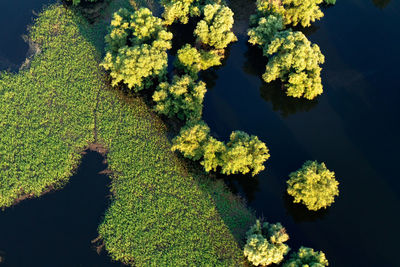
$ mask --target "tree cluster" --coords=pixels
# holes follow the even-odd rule
[[[148,87],[154,84],[154,79],[159,81],[164,79],[167,70],[167,55],[166,50],[171,48],[172,33],[168,32],[164,26],[161,19],[153,16],[150,10],[146,8],[142,8],[134,12],[124,8],[114,14],[111,24],[110,31],[106,38],[106,55],[101,65],[107,70],[109,70],[112,78],[112,84],[116,85],[121,82],[125,83],[128,87],[136,92]]]
[[[283,267],[296,267],[301,266],[320,267],[329,266],[329,263],[325,256],[325,254],[321,251],[315,251],[311,248],[304,247],[302,246],[297,253],[293,253],[288,261],[283,264]]]
[[[320,17],[321,12],[318,5],[323,0],[309,0],[305,1],[291,0],[257,0],[257,13],[249,18],[251,27],[248,32],[249,38],[249,43],[260,46],[263,50],[264,55],[268,57],[269,61],[266,67],[266,71],[262,77],[265,82],[270,82],[279,78],[285,85],[287,95],[293,97],[300,98],[313,99],[323,93],[323,87],[321,81],[321,69],[320,64],[324,64],[324,57],[321,52],[319,46],[311,43],[303,33],[297,31],[285,30],[285,25],[290,24],[296,25],[300,23],[304,26],[309,26],[311,22]]]
[[[288,194],[294,197],[294,203],[303,203],[308,209],[313,211],[330,206],[334,202],[335,196],[339,196],[338,182],[335,178],[335,174],[327,169],[324,163],[319,164],[317,161],[306,161],[300,169],[289,174],[290,179],[287,182],[288,186],[287,190]]]
[[[220,167],[222,173],[227,175],[240,173],[245,174],[251,172],[253,176],[265,169],[264,162],[270,157],[268,149],[265,144],[255,136],[251,136],[241,131],[235,131],[231,133],[229,142],[225,144],[224,142],[219,141],[210,135],[210,128],[202,121],[194,123],[190,123],[181,129],[180,134],[173,139],[173,144],[172,151],[178,150],[182,153],[184,157],[194,160],[201,160],[201,164],[207,172],[212,170],[215,171]]]
[[[244,248],[244,254],[251,263],[256,266],[260,265],[265,266],[272,264],[279,264],[283,260],[285,255],[289,252],[290,248],[284,243],[290,238],[286,232],[285,228],[279,223],[275,224],[271,224],[267,222],[262,223],[257,219],[255,226],[254,224],[246,234],[247,238],[246,244]]]

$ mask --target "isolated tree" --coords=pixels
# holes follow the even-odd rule
[[[283,259],[290,249],[285,243],[289,238],[289,237],[285,230],[280,223],[275,224],[271,224],[266,222],[262,224],[258,219],[255,225],[254,224],[246,234],[247,238],[246,244],[244,248],[244,254],[251,263],[256,266],[260,265],[265,266],[272,264],[279,264]]]
[[[286,25],[290,24],[294,26],[300,24],[304,27],[310,26],[312,22],[318,20],[324,16],[323,12],[320,9],[320,5],[324,0],[257,0],[257,11],[267,16],[273,14],[277,14],[281,15],[284,20],[284,24]]]
[[[209,4],[204,7],[203,15],[204,13],[204,18],[200,21],[198,23],[194,32],[198,42],[216,49],[223,49],[227,47],[229,43],[238,40],[232,31],[232,27],[234,22],[233,13],[229,7],[218,4]]]
[[[248,32],[248,36],[250,37],[248,42],[254,45],[258,45],[262,47],[268,46],[273,39],[277,32],[283,30],[284,26],[283,27],[283,22],[281,16],[270,15],[267,17],[263,17],[265,16],[260,17],[257,15],[252,15],[250,18],[250,23],[251,27]]]
[[[206,172],[212,171],[210,170],[216,171],[218,167],[222,166],[224,164],[223,157],[223,156],[226,152],[226,146],[223,142],[219,141],[212,137],[209,137],[208,141],[205,143],[204,148],[203,147],[204,151],[203,159],[201,162]]]
[[[291,257],[288,261],[283,264],[283,267],[316,267],[320,267],[329,266],[329,262],[326,258],[324,253],[320,251],[315,251],[311,248],[304,247],[302,246],[297,253],[292,253]]]
[[[106,55],[101,65],[107,70],[109,70],[112,78],[112,85],[116,85],[122,82],[135,91],[138,91],[153,84],[154,77],[161,81],[166,74],[167,62],[167,55],[166,50],[171,48],[171,44],[172,34],[166,30],[160,18],[154,17],[148,8],[142,8],[133,12],[126,9],[121,9],[113,15],[109,34],[106,37]]]
[[[177,55],[176,60],[174,64],[177,69],[181,70],[190,75],[195,79],[198,79],[198,74],[201,70],[205,70],[209,68],[214,66],[221,65],[221,61],[222,57],[216,50],[206,51],[202,49],[198,50],[197,48],[193,47],[189,44],[187,44],[177,51]]]
[[[172,140],[173,145],[172,148],[172,152],[177,150],[181,152],[185,157],[194,160],[198,160],[202,158],[204,154],[204,148],[207,142],[208,142],[210,129],[206,123],[202,121],[197,122],[191,122],[186,125],[180,130],[180,134]]]
[[[278,78],[285,83],[286,91],[286,95],[299,98],[303,97],[310,100],[323,93],[323,88],[320,75],[321,69],[319,65],[324,63],[324,57],[321,52],[319,46],[311,43],[303,33],[299,32],[293,32],[289,30],[277,33],[272,41],[266,48],[263,53],[270,58],[266,66],[266,71],[263,75],[263,79],[268,83]]]
[[[246,174],[252,171],[253,176],[265,169],[264,162],[270,157],[268,148],[263,142],[259,140],[257,136],[250,136],[246,133],[241,131],[233,131],[230,136],[230,140],[227,144],[227,148],[225,153],[222,156],[223,163],[221,172],[228,175],[231,174],[235,174],[239,173]]]
[[[313,211],[330,206],[334,201],[335,196],[339,196],[338,182],[335,178],[334,172],[328,170],[323,162],[320,164],[316,161],[306,161],[300,169],[289,174],[290,179],[287,182],[288,186],[287,190],[288,194],[294,197],[294,203],[303,203],[308,209]]]
[[[164,82],[159,85],[153,95],[153,99],[156,103],[155,108],[156,111],[169,117],[177,117],[182,120],[196,121],[201,120],[204,96],[207,90],[205,83],[201,81],[195,82],[188,74],[183,76],[174,76],[171,84]]]

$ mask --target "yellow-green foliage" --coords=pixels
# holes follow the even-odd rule
[[[106,50],[107,52],[102,65],[106,70],[109,70],[112,78],[112,84],[116,85],[122,82],[135,91],[151,86],[154,78],[163,79],[165,75],[168,62],[168,58],[166,50],[171,48],[171,44],[172,34],[166,30],[161,19],[153,16],[150,10],[146,8],[141,8],[137,11],[133,11],[123,8],[114,14],[109,33],[106,37],[106,41],[107,45]]]
[[[285,267],[320,267],[329,266],[329,262],[326,258],[324,253],[320,251],[315,251],[311,248],[304,247],[300,247],[299,251],[296,253],[292,254],[290,259],[282,266]]]
[[[171,84],[164,82],[159,85],[153,95],[153,100],[156,102],[155,109],[158,113],[166,115],[169,117],[177,117],[182,120],[195,121],[201,120],[204,96],[207,90],[205,83],[201,81],[196,82],[188,75],[183,76],[174,76]]]
[[[257,10],[261,13],[268,15],[273,14],[277,14],[281,15],[284,19],[285,26],[286,25],[290,24],[296,27],[299,23],[304,27],[310,26],[312,22],[318,20],[324,16],[319,6],[324,0],[257,0]]]
[[[246,133],[241,131],[233,131],[230,137],[230,141],[226,144],[217,140],[209,135],[210,130],[206,123],[199,121],[199,122],[191,123],[182,128],[179,135],[173,139],[173,144],[172,151],[178,150],[186,157],[195,160],[203,158],[201,163],[207,172],[221,167],[221,173],[229,175],[239,173],[246,174],[252,171],[253,176],[265,169],[264,162],[270,157],[268,149],[265,144],[255,136],[250,136]]]
[[[180,129],[180,134],[173,139],[172,152],[177,150],[181,152],[185,157],[194,160],[198,160],[203,157],[204,151],[204,146],[208,141],[210,129],[207,124],[202,121],[194,123],[189,123]]]
[[[264,51],[264,54],[270,58],[266,66],[266,71],[263,75],[263,79],[268,83],[278,78],[285,83],[286,91],[286,95],[298,98],[303,97],[310,100],[323,93],[323,87],[321,83],[321,68],[319,65],[324,63],[324,57],[321,52],[319,46],[311,43],[303,33],[299,32],[293,32],[289,30],[277,33],[272,41]]]
[[[237,39],[233,32],[231,31],[234,22],[233,13],[229,7],[218,4],[209,4],[204,7],[204,17],[197,25],[194,33],[197,38],[197,40],[203,44],[210,46],[216,49],[223,49],[227,47],[229,43],[236,41]]]
[[[12,204],[17,198],[27,194],[41,194],[44,189],[66,183],[72,171],[79,162],[82,150],[90,143],[98,142],[108,149],[107,160],[112,171],[112,202],[98,230],[112,259],[136,266],[240,266],[243,259],[241,251],[230,231],[235,231],[235,238],[240,241],[243,237],[243,230],[254,217],[226,189],[221,182],[214,182],[196,173],[169,151],[171,146],[166,136],[167,131],[161,120],[157,118],[140,98],[122,99],[116,90],[108,89],[105,75],[99,65],[100,55],[89,40],[99,32],[94,24],[92,29],[77,16],[57,4],[50,7],[38,17],[30,35],[41,47],[42,52],[33,59],[30,69],[22,71],[18,74],[2,74],[0,78],[0,164],[0,205],[4,207]]]
[[[82,0],[67,0],[68,1],[72,2],[70,1],[72,1],[73,5],[75,5],[75,6],[80,4]],[[82,2],[95,2],[98,0],[85,0]]]
[[[265,169],[264,162],[270,157],[268,148],[263,142],[259,140],[257,136],[251,135],[251,136],[244,132],[240,131],[233,131],[230,136],[230,140],[227,145],[226,153],[223,154],[222,159],[223,163],[221,172],[228,175],[231,174],[235,174],[239,173],[246,174],[252,171],[252,175],[254,176],[260,172]]]
[[[221,61],[222,57],[216,50],[206,51],[202,49],[199,50],[189,44],[187,44],[181,48],[177,52],[177,56],[176,60],[174,64],[177,69],[181,70],[190,75],[197,80],[198,74],[201,70],[205,70],[209,68],[214,66],[221,65]]]
[[[280,223],[275,224],[271,224],[266,222],[261,225],[260,221],[258,219],[255,225],[253,225],[247,233],[247,242],[244,248],[244,254],[251,263],[256,266],[260,265],[265,266],[272,264],[277,264],[281,262],[290,249],[288,245],[284,244],[289,238],[289,237],[285,230]]]
[[[284,28],[281,16],[271,15],[267,17],[262,16],[260,17],[257,15],[252,15],[250,18],[250,23],[253,27],[249,28],[248,35],[250,37],[248,42],[254,45],[258,45],[264,48],[268,46],[273,39],[276,33]]]
[[[288,194],[294,197],[294,203],[302,203],[306,205],[309,210],[316,210],[330,206],[334,201],[335,196],[339,196],[338,182],[335,178],[335,174],[327,169],[324,163],[319,164],[317,161],[307,161],[303,164],[302,168],[288,175],[290,178],[287,182],[288,186],[287,190]]]

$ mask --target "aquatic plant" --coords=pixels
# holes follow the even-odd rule
[[[309,210],[316,210],[330,206],[334,202],[335,196],[339,196],[338,182],[335,178],[335,173],[327,169],[325,163],[319,163],[316,161],[306,161],[300,169],[289,174],[290,179],[287,182],[288,186],[287,190],[288,194],[294,197],[294,203],[304,203]]]

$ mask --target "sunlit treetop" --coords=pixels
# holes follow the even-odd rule
[[[294,197],[294,203],[304,203],[308,209],[313,211],[330,206],[334,201],[335,197],[339,195],[338,182],[335,178],[335,173],[327,169],[326,165],[323,163],[319,163],[316,161],[306,161],[299,170],[293,172],[289,175],[290,179],[287,182],[288,186],[287,190],[288,194]]]
[[[202,20],[197,24],[194,34],[197,38],[197,41],[204,45],[207,45],[213,48],[218,49],[223,49],[227,47],[230,43],[238,40],[232,31],[234,21],[233,17],[233,13],[229,7],[218,4],[209,4],[204,7],[203,12],[204,16]]]
[[[284,20],[284,24],[287,25],[292,24],[290,25],[296,26],[300,24],[304,27],[310,26],[312,22],[318,20],[324,16],[319,6],[324,0],[257,0],[257,8],[258,12],[268,15],[276,13],[282,16]]]
[[[320,50],[319,46],[310,42],[302,32],[293,32],[289,30],[277,33],[271,43],[264,49],[264,54],[270,58],[266,66],[266,71],[263,75],[263,79],[268,83],[278,78],[285,83],[286,91],[286,95],[298,98],[303,97],[310,100],[323,93],[323,88],[320,75],[322,69],[319,65],[324,63],[324,57]]]
[[[300,247],[299,251],[295,253],[293,253],[288,261],[283,264],[283,267],[297,267],[301,266],[320,267],[329,266],[329,263],[325,256],[325,254],[321,251],[315,251],[311,248],[304,247]]]
[[[284,29],[283,21],[281,16],[277,15],[270,15],[266,17],[260,17],[257,15],[252,15],[250,18],[250,23],[251,27],[248,32],[249,37],[249,43],[263,47],[269,44],[273,39],[276,33]]]
[[[167,60],[167,55],[166,50],[171,48],[172,33],[168,32],[163,25],[162,19],[153,16],[150,10],[146,8],[142,8],[136,11],[132,11],[125,9],[121,9],[115,13],[111,22],[110,31],[106,38],[106,56],[101,65],[106,69],[110,71],[110,74],[113,79],[111,84],[116,85],[121,82],[125,83],[128,87],[136,91],[152,85],[154,77],[161,79],[166,74]]]

